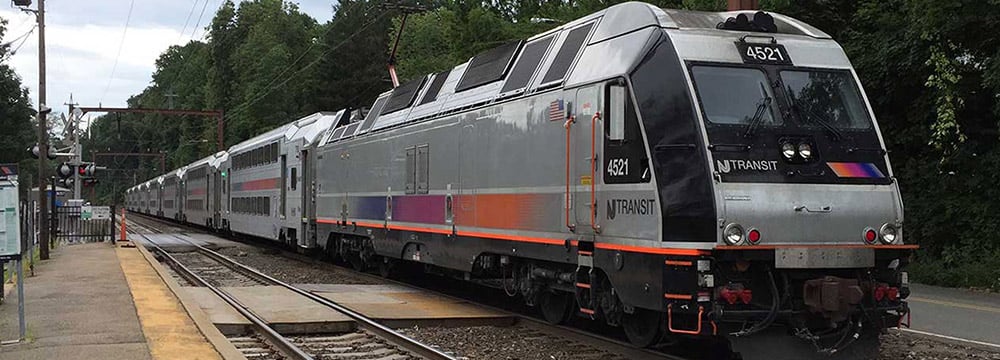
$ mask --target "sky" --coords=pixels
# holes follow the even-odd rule
[[[207,26],[224,0],[45,0],[47,105],[57,112],[65,112],[70,99],[82,106],[124,107],[129,97],[140,92],[150,84],[157,57],[170,46],[204,38]],[[8,61],[22,78],[22,84],[29,88],[32,104],[38,104],[38,41],[37,30],[25,39],[22,46],[20,37],[32,30],[35,25],[35,16],[21,11],[9,1],[0,1],[0,17],[7,21],[7,30],[0,42],[6,43],[16,40],[10,47],[11,51],[21,45]],[[331,20],[333,0],[293,0],[301,10],[322,23]],[[37,8],[37,0],[33,0],[31,8]]]

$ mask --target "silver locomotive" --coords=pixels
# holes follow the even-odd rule
[[[281,241],[300,248],[321,250],[363,268],[389,273],[395,266],[418,264],[429,270],[499,288],[537,308],[552,323],[580,316],[622,327],[629,340],[640,347],[690,338],[711,341],[749,357],[796,358],[819,352],[846,358],[872,357],[881,330],[901,324],[908,313],[905,265],[913,245],[903,244],[903,206],[878,125],[857,76],[840,46],[821,30],[786,16],[756,12],[707,13],[662,9],[634,2],[616,5],[528,39],[501,45],[449,70],[420,77],[381,95],[367,112],[345,110],[315,114],[236,145],[202,175],[220,185],[210,188],[212,227]],[[133,210],[148,212],[151,183],[129,190]]]

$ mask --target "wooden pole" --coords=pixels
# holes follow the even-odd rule
[[[46,201],[46,178],[45,171],[47,167],[48,148],[47,113],[42,111],[46,103],[46,76],[45,41],[44,0],[38,0],[37,18],[39,34],[39,65],[38,136],[39,148],[38,171],[38,188],[39,218],[43,220],[39,226],[40,260],[48,260],[50,246],[48,225],[49,221],[49,214],[48,201]]]

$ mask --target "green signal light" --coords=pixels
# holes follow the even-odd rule
[[[222,173],[221,171],[221,175],[223,178],[227,177],[227,172],[223,171]]]

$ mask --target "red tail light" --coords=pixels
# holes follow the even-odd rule
[[[899,297],[899,289],[895,287],[888,287],[886,293],[886,297],[891,301],[896,301]]]
[[[733,290],[728,288],[722,288],[720,292],[720,297],[731,305],[735,304],[740,297],[741,291],[737,290]]]
[[[874,297],[876,301],[882,301],[884,297],[885,298],[887,290],[887,287],[879,285],[875,288],[874,293]]]
[[[866,243],[871,244],[872,244],[876,241],[877,237],[877,232],[874,230],[870,228],[866,230],[865,235],[864,233]]]
[[[752,298],[752,291],[749,289],[743,289],[740,293],[740,299],[744,304],[748,304],[751,302]]]
[[[748,233],[747,238],[750,244],[754,245],[760,242],[761,238],[761,236],[760,232],[756,229],[751,229]]]

